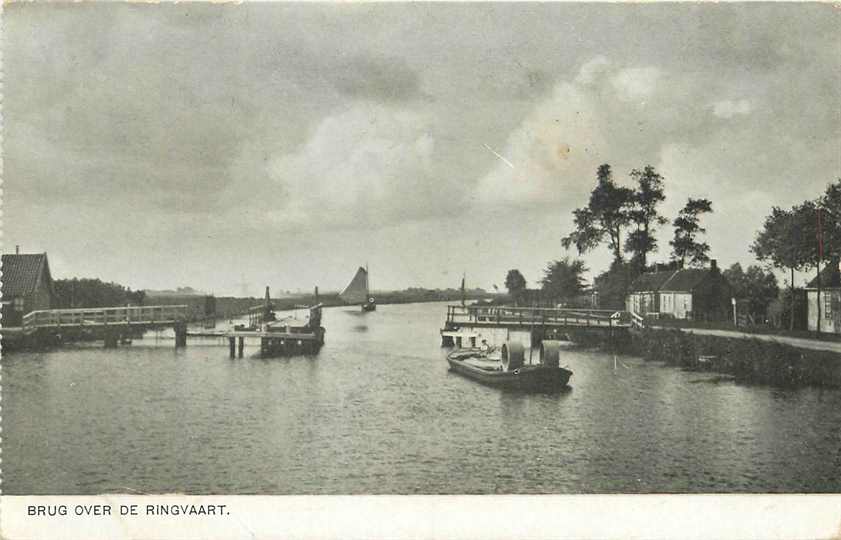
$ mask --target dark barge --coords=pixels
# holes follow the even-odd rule
[[[451,371],[472,379],[484,384],[510,390],[527,391],[548,391],[559,390],[567,386],[573,372],[559,365],[559,357],[560,345],[558,341],[544,340],[540,347],[540,364],[524,364],[524,346],[517,342],[507,342],[502,345],[499,358],[491,352],[476,348],[458,349],[450,353],[447,358]]]

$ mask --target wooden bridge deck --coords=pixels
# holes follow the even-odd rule
[[[628,313],[624,312],[608,310],[561,308],[546,308],[499,306],[452,306],[448,306],[445,329],[460,328],[496,328],[525,329],[539,327],[559,327],[569,328],[573,327],[586,328],[590,327],[607,329],[628,328],[632,325],[632,320]]]
[[[117,327],[136,327],[151,328],[172,326],[186,323],[188,312],[188,305],[166,305],[162,306],[145,306],[67,309],[39,310],[24,315],[21,328],[26,335],[42,330],[79,329],[101,329]]]

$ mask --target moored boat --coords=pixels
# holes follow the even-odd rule
[[[509,341],[502,345],[498,355],[491,351],[475,348],[464,348],[453,351],[447,357],[450,369],[459,374],[485,384],[513,390],[530,391],[544,391],[557,390],[566,386],[573,372],[559,365],[559,353],[561,346],[557,341],[545,340],[540,345],[540,364],[526,364],[523,344]]]

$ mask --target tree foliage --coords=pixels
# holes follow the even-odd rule
[[[516,303],[519,300],[526,288],[527,283],[524,277],[518,269],[512,269],[508,271],[505,280],[505,286]]]
[[[586,289],[586,282],[583,275],[588,269],[582,260],[566,258],[550,262],[544,272],[544,276],[540,282],[545,296],[556,301],[569,300],[581,294]]]
[[[828,186],[824,193],[816,202],[821,211],[820,215],[821,223],[821,238],[823,246],[823,259],[831,259],[841,257],[841,177]]]
[[[748,303],[748,311],[755,321],[762,321],[767,318],[769,305],[779,296],[779,289],[776,276],[772,272],[768,271],[757,265],[750,265],[745,272],[739,263],[735,263],[721,273],[731,285],[734,297],[738,299],[746,299]]]
[[[809,250],[812,246],[806,246],[809,233],[811,219],[807,220],[803,206],[785,210],[778,207],[773,207],[770,214],[766,218],[762,228],[757,235],[750,248],[759,260],[768,262],[779,269],[802,270],[808,263]]]
[[[135,291],[116,283],[105,283],[98,279],[78,278],[71,279],[61,279],[53,281],[56,298],[56,303],[59,308],[81,308],[104,307],[123,306],[127,304],[142,305],[145,299],[145,292],[141,290]]]
[[[672,254],[673,260],[679,261],[681,266],[685,265],[688,261],[690,265],[697,266],[705,264],[709,259],[708,254],[710,250],[709,244],[698,240],[698,235],[704,234],[707,230],[700,225],[700,218],[701,214],[713,212],[711,200],[689,198],[686,204],[673,221],[674,231],[674,236],[670,243],[673,249]]]
[[[768,262],[777,268],[789,270],[791,276],[789,297],[792,304],[790,310],[794,312],[795,293],[794,272],[807,268],[810,264],[810,253],[814,253],[816,227],[812,225],[815,218],[813,209],[805,204],[786,210],[774,206],[770,214],[766,219],[750,248],[759,260]],[[790,330],[794,325],[794,318],[790,317]]]
[[[655,234],[656,228],[668,222],[659,212],[658,207],[665,199],[663,178],[652,166],[648,165],[641,170],[637,169],[632,170],[630,174],[637,184],[632,199],[633,205],[628,214],[630,220],[637,228],[628,235],[625,244],[625,249],[632,254],[632,260],[639,269],[646,268],[648,255],[657,250],[657,240]]]
[[[638,269],[633,265],[627,262],[614,260],[608,270],[600,274],[594,278],[594,288],[599,292],[599,307],[606,309],[615,309],[620,310],[624,309],[625,301],[630,285],[639,274]]]
[[[567,236],[562,239],[562,245],[567,249],[574,245],[580,255],[593,249],[606,239],[609,247],[613,253],[614,260],[622,260],[622,229],[629,224],[629,208],[633,199],[633,190],[614,184],[610,164],[602,164],[597,171],[597,184],[591,193],[588,205],[573,211],[575,230]]]

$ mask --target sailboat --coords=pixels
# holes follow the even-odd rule
[[[357,271],[350,282],[340,294],[340,298],[347,303],[352,304],[361,304],[362,312],[375,311],[376,307],[375,299],[370,295],[369,284],[369,275],[367,267],[359,267]]]

